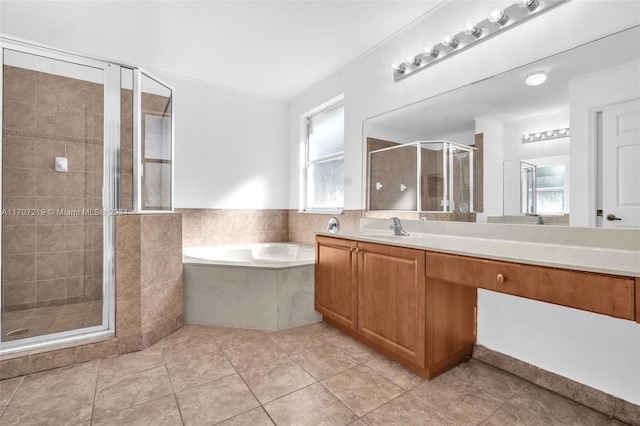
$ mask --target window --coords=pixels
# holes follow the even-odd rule
[[[303,185],[304,200],[303,211],[342,210],[344,203],[344,103],[332,105],[306,117],[306,152],[304,168]]]

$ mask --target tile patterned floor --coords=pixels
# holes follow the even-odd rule
[[[279,332],[188,325],[154,345],[142,351],[20,377],[0,382],[0,425],[244,425],[252,426],[269,425],[487,425],[624,425],[602,414],[476,360],[463,364],[431,381],[425,380],[324,323],[319,323]]]
[[[45,307],[11,311],[2,313],[2,335],[4,341],[14,340],[46,334],[64,331],[98,325],[102,323],[102,300],[98,300],[57,306]],[[8,335],[6,334],[19,329],[26,329],[26,332],[14,335]]]

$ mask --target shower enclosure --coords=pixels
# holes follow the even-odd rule
[[[438,140],[436,141],[420,141],[376,150],[369,152],[369,192],[369,210],[459,213],[475,212],[474,158],[475,148],[447,141]]]
[[[135,67],[102,61],[1,38],[2,55],[1,91],[2,99],[2,190],[0,318],[0,354],[41,347],[52,343],[76,341],[85,338],[113,335],[115,311],[115,268],[114,249],[115,219],[116,215],[152,211],[171,211],[173,140],[172,89]]]

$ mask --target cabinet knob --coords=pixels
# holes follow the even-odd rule
[[[505,279],[503,275],[504,274],[499,273],[497,276],[497,280],[499,283],[503,283]]]

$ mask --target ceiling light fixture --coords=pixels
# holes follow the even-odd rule
[[[547,131],[531,133],[522,135],[522,143],[538,142],[539,141],[555,139],[567,137],[569,136],[569,128],[559,128],[561,129],[547,130]]]
[[[414,56],[409,56],[406,61],[394,67],[394,81],[398,81],[443,60],[495,35],[505,31],[531,18],[549,10],[567,1],[568,0],[546,0],[542,3],[538,0],[517,0],[517,2],[506,8],[502,9],[498,8],[491,11],[488,18],[476,23],[472,21],[467,23],[463,30],[458,33],[444,37],[441,43],[425,47],[424,51]]]
[[[547,74],[543,71],[536,71],[527,75],[526,79],[525,80],[525,84],[529,86],[537,86],[543,84],[547,79]]]

